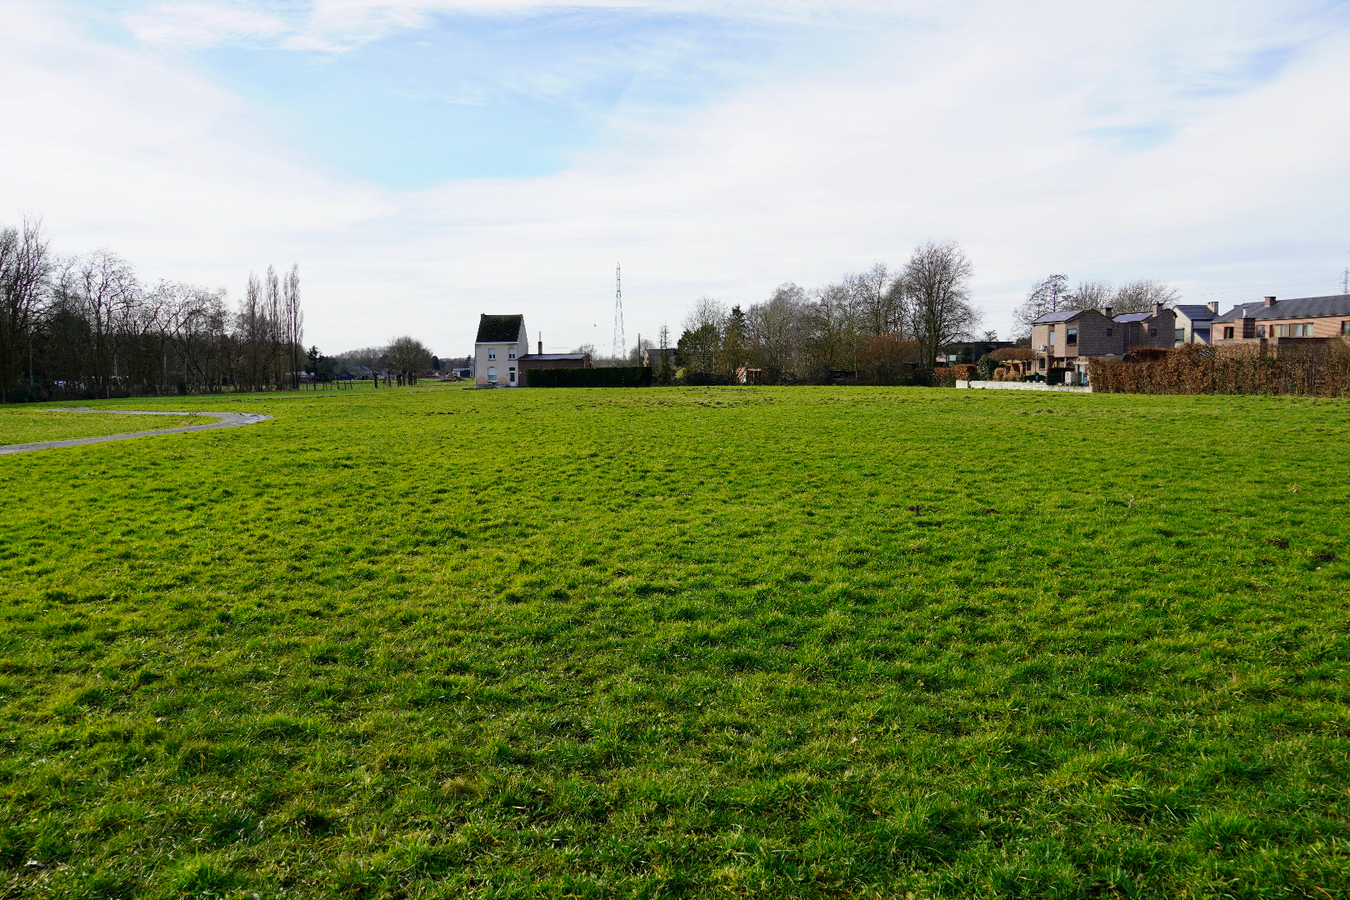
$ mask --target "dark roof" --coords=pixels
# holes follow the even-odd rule
[[[1185,316],[1193,322],[1210,320],[1217,314],[1205,305],[1177,305],[1174,309]]]
[[[527,354],[518,358],[522,360],[582,360],[588,355],[584,353],[550,353],[548,354]]]
[[[1064,322],[1068,321],[1090,310],[1063,310],[1044,314],[1033,321],[1032,324],[1050,324]]]
[[[1350,317],[1350,295],[1343,294],[1328,296],[1279,300],[1272,307],[1266,307],[1262,300],[1237,305],[1228,312],[1213,319],[1214,323],[1232,322],[1242,318],[1250,318],[1255,320],[1340,317]]]
[[[1123,314],[1115,317],[1113,320],[1119,323],[1131,323],[1144,321],[1152,317],[1152,313],[1148,312],[1136,313]]]
[[[475,343],[504,342],[518,342],[523,324],[523,315],[492,315],[482,314],[480,318],[480,322]]]

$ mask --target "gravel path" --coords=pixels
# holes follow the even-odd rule
[[[193,432],[252,424],[270,419],[269,415],[236,413],[165,411],[107,410],[84,408],[67,408],[51,411],[138,415],[187,416],[209,416],[219,420],[213,423],[121,434],[0,446],[0,455],[82,445],[157,435]]]

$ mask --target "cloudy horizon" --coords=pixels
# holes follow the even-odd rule
[[[789,280],[811,288],[882,261],[899,269],[919,242],[958,240],[974,264],[974,297],[989,327],[1008,334],[1014,308],[1038,278],[1064,271],[1071,281],[1157,279],[1173,284],[1187,303],[1337,293],[1350,253],[1344,210],[1350,205],[1350,116],[1336,86],[1350,83],[1350,5],[1345,3],[1035,4],[726,3],[637,0],[484,3],[473,0],[47,3],[13,0],[0,11],[0,80],[10,109],[0,139],[0,225],[35,215],[60,253],[106,247],[130,260],[143,279],[192,281],[239,296],[249,271],[300,264],[308,342],[332,353],[411,333],[445,357],[469,353],[479,312],[522,313],[550,350],[611,343],[615,263],[622,263],[628,344],[678,322],[701,295],[748,306]]]

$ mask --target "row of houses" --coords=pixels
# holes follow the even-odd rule
[[[1169,349],[1191,343],[1230,346],[1249,344],[1264,346],[1294,341],[1350,339],[1350,294],[1280,300],[1273,296],[1239,305],[1221,316],[1218,303],[1167,308],[1155,303],[1149,312],[1114,315],[1112,309],[1067,310],[1045,314],[1032,322],[1032,347],[1036,356],[1029,362],[1030,374],[1040,375],[1051,381],[1066,380],[1072,382],[1084,380],[1089,359],[1118,357],[1138,347]]]

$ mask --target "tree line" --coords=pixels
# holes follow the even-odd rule
[[[440,371],[443,363],[421,342],[409,335],[392,339],[385,346],[360,348],[330,356],[322,355],[316,345],[307,352],[307,370],[317,380],[323,382],[331,381],[345,376],[355,378],[365,377],[362,368],[371,370],[371,374],[388,373],[400,385],[415,385],[419,377],[429,371]]]
[[[878,383],[899,383],[916,367],[932,369],[942,348],[957,341],[973,339],[983,316],[970,300],[971,263],[956,241],[931,241],[917,247],[905,265],[896,272],[880,261],[865,272],[850,274],[833,283],[809,291],[793,283],[782,284],[767,300],[744,307],[727,305],[709,296],[698,300],[683,321],[683,330],[676,344],[675,364],[693,379],[731,380],[740,366],[761,369],[766,383],[818,382],[840,376]]]
[[[38,222],[25,220],[20,226],[0,228],[0,401],[9,402],[297,388],[306,369],[298,266],[280,274],[270,265],[263,276],[250,273],[242,299],[234,309],[227,304],[225,291],[170,281],[145,284],[126,260],[106,249],[65,257],[53,251]]]

